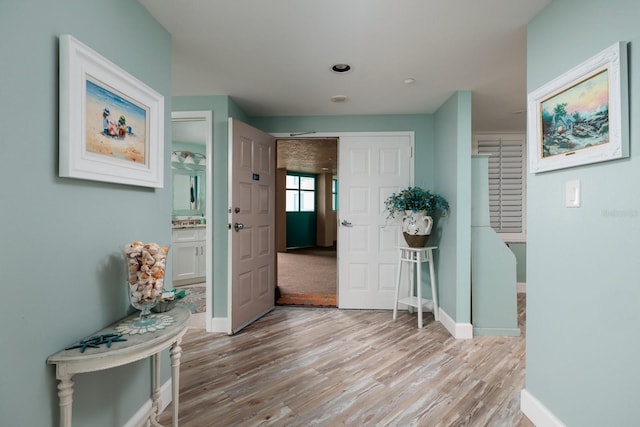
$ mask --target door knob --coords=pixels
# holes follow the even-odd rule
[[[341,223],[341,225],[348,227],[352,227],[353,226],[352,223],[347,221],[348,220],[343,220]]]
[[[236,232],[237,232],[243,229],[244,228],[244,224],[240,223],[235,222],[237,223],[234,224],[234,228]]]

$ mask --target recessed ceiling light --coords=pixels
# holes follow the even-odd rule
[[[408,85],[411,84],[415,83],[417,81],[414,78],[410,77],[405,79],[404,80],[403,82]]]
[[[336,73],[345,73],[351,70],[351,66],[349,64],[343,63],[337,63],[339,64],[334,64],[331,68],[332,71]]]
[[[348,97],[344,95],[335,95],[330,98],[332,102],[337,103],[343,103],[348,101]]]

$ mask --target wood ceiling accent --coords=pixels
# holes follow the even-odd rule
[[[337,174],[337,138],[311,138],[307,139],[277,139],[277,168],[295,172],[310,173],[315,174],[328,173]]]

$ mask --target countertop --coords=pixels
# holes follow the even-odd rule
[[[206,228],[206,223],[201,223],[201,219],[184,219],[180,220],[172,220],[172,229],[191,228]]]

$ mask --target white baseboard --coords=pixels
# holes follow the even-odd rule
[[[517,293],[526,293],[526,282],[517,282]]]
[[[161,387],[160,393],[160,413],[162,413],[172,401],[172,381],[170,377]],[[179,403],[179,398],[178,401]]]
[[[518,327],[510,328],[477,328],[473,327],[473,335],[476,336],[521,336],[521,331]]]
[[[148,420],[152,407],[152,401],[150,397],[142,406],[129,420],[123,427],[133,427],[146,426],[150,424]],[[170,378],[160,387],[160,412],[161,414],[172,401],[171,378]]]
[[[521,392],[521,398],[520,409],[529,419],[532,422],[538,427],[566,427],[566,425],[561,421],[537,399],[524,388]]]
[[[207,324],[207,332],[215,332],[228,333],[229,329],[229,321],[227,317],[223,318],[217,317],[219,318],[213,317],[215,318],[211,318],[210,324]]]
[[[473,338],[473,328],[472,324],[468,323],[456,323],[440,306],[439,311],[439,315],[440,321],[443,325],[450,333],[454,338],[459,339],[469,339]]]

